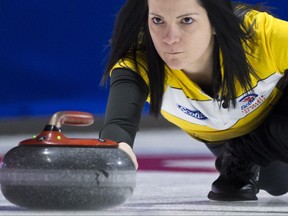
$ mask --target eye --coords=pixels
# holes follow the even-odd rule
[[[189,17],[186,17],[182,19],[181,22],[183,24],[192,24],[194,22],[193,18]]]
[[[160,18],[158,17],[153,17],[152,20],[154,24],[161,24],[165,22]]]

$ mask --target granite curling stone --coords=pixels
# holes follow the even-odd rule
[[[49,123],[37,137],[20,142],[18,146],[14,147],[5,154],[1,163],[0,176],[1,190],[5,198],[12,203],[21,207],[35,209],[94,209],[94,210],[111,208],[122,204],[131,197],[136,185],[136,172],[135,167],[131,159],[125,152],[118,148],[118,143],[109,140],[93,139],[70,139],[64,136],[61,130],[62,124],[85,125],[89,125],[93,123],[94,119],[90,113],[76,112],[69,112],[59,112],[53,115]]]

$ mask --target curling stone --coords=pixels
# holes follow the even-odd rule
[[[42,132],[35,138],[24,140],[5,154],[1,163],[0,176],[1,190],[5,198],[12,203],[22,207],[34,209],[104,209],[114,207],[123,203],[132,196],[136,183],[136,172],[135,167],[129,156],[125,152],[118,148],[118,143],[110,140],[68,138],[64,136],[60,128],[64,124],[80,125],[84,126],[93,124],[94,118],[90,113],[80,112],[59,112],[54,114]]]

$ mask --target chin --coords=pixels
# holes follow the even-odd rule
[[[179,64],[179,62],[168,61],[164,61],[167,66],[172,69],[179,70],[177,69],[182,69],[182,64]]]
[[[184,68],[182,66],[173,64],[167,64],[167,65],[170,69],[177,70],[181,70]]]

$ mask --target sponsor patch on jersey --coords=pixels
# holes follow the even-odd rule
[[[262,95],[260,96],[254,93],[252,94],[250,94],[246,95],[239,100],[239,101],[241,104],[241,111],[244,113],[249,113],[251,112],[261,105],[265,100],[266,99],[264,95]]]
[[[205,120],[208,118],[205,115],[198,110],[191,110],[178,104],[179,105],[177,105],[180,110],[184,113],[194,118],[201,120]]]

